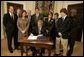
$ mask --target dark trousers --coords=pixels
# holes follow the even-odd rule
[[[52,29],[54,30],[50,32],[50,36],[52,41],[53,41],[53,45],[54,44],[52,48],[55,48],[56,37],[56,33],[54,29]]]
[[[40,55],[41,57],[44,52],[45,54],[45,48],[40,48],[36,49],[35,47],[31,47],[32,54],[33,56],[37,56],[38,51]],[[39,52],[39,51],[40,51],[41,52]]]
[[[67,56],[71,56],[73,52],[75,41],[74,37],[72,40],[72,38],[68,40],[68,43],[70,48],[67,53]]]
[[[11,33],[10,33],[7,31],[6,30],[7,36],[7,42],[9,51],[12,50],[13,50],[12,45],[12,39],[14,39],[14,47],[15,49],[18,48],[18,36],[16,32],[14,31]]]

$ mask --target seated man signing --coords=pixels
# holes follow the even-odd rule
[[[46,34],[46,30],[43,26],[43,21],[41,20],[39,20],[35,23],[37,23],[37,26],[34,27],[31,33],[36,36],[39,35],[41,35],[46,36],[47,32]],[[35,56],[37,54],[35,54],[38,49],[36,51],[36,48],[32,47],[32,51],[33,51],[32,55]],[[41,57],[43,52],[44,52],[44,48],[42,48],[40,54]]]

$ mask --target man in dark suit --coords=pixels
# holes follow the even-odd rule
[[[81,30],[82,32],[82,29],[80,29],[81,25],[80,23],[82,23],[78,20],[80,19],[78,15],[77,17],[77,10],[75,9],[71,9],[70,12],[70,16],[73,22],[73,28],[72,26],[73,29],[71,31],[71,37],[70,35],[71,39],[70,37],[68,42],[70,49],[68,51],[67,55],[70,56],[72,55],[74,47],[75,41],[78,36],[80,32],[78,31]]]
[[[18,8],[16,13],[19,19],[20,15],[21,17],[21,11],[22,13],[21,9]]]
[[[34,35],[41,35],[46,36],[47,34],[45,27],[43,25],[43,21],[39,19],[37,22],[37,26],[34,27],[31,33]],[[32,48],[33,54],[31,55],[35,56],[36,55],[36,51],[39,49],[36,50],[33,46]],[[44,52],[44,48],[42,48],[40,54],[41,57]]]
[[[38,19],[39,19],[43,20],[43,16],[40,12],[39,8],[37,6],[35,9],[35,15],[34,13],[31,17],[29,28],[30,34],[32,30],[36,25]]]
[[[56,37],[58,36],[57,29],[57,23],[59,15],[60,14],[56,13],[53,15],[53,24],[52,33],[54,44],[53,48],[55,48]]]
[[[43,25],[43,21],[39,19],[37,22],[37,25],[33,28],[32,33],[34,35],[38,35],[43,34],[45,37],[47,33],[46,34],[46,30]]]
[[[71,18],[67,16],[67,10],[64,8],[60,10],[61,15],[62,17],[58,19],[57,24],[57,30],[59,37],[56,37],[56,54],[60,54],[59,46],[60,40],[63,48],[63,54],[61,55],[66,56],[67,54],[68,46],[67,48],[68,44],[68,41],[72,27],[72,23]]]
[[[18,29],[17,29],[17,25],[16,24],[17,23],[17,15],[16,14],[14,14],[14,9],[13,6],[9,6],[9,12],[5,14],[4,14],[4,17],[3,17],[3,23],[6,29],[6,34],[7,34],[7,42],[8,42],[8,48],[10,52],[13,53],[13,48],[12,48],[12,40],[14,38],[14,47],[16,49],[18,48],[17,41],[18,40],[18,36],[17,36],[18,34],[17,34],[17,31]],[[12,37],[14,37],[12,38]]]

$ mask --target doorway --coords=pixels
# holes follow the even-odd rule
[[[70,10],[72,9],[76,9],[77,11],[77,15],[79,22],[80,26],[79,24],[80,28],[77,33],[78,33],[77,36],[76,41],[81,41],[82,35],[83,23],[83,3],[79,3],[81,4],[76,4],[68,5],[68,15],[70,15]]]
[[[14,9],[15,14],[18,8],[22,10],[23,10],[23,4],[19,4],[7,2],[7,13],[8,11],[9,6],[13,6],[14,8]]]

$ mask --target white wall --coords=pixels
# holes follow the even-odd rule
[[[82,37],[81,41],[83,44],[83,29],[82,32]]]
[[[1,10],[1,39],[5,39],[4,38],[3,34],[4,36],[3,28],[3,23],[2,25],[3,19],[2,21],[3,15],[3,8],[4,10],[3,5],[4,7],[3,2],[1,2],[1,7],[2,5]]]
[[[67,9],[67,6],[71,4],[83,3],[83,1],[55,1],[54,13],[57,12],[60,14],[60,9],[65,8]],[[60,17],[60,16],[59,15],[59,17]]]
[[[63,8],[63,1],[55,1],[54,10],[54,14],[55,12],[60,13],[60,9]],[[59,14],[59,16],[60,16],[60,15]]]
[[[28,10],[26,11],[31,10],[31,14],[34,14],[35,10],[35,1],[26,1],[25,4],[25,9]]]

